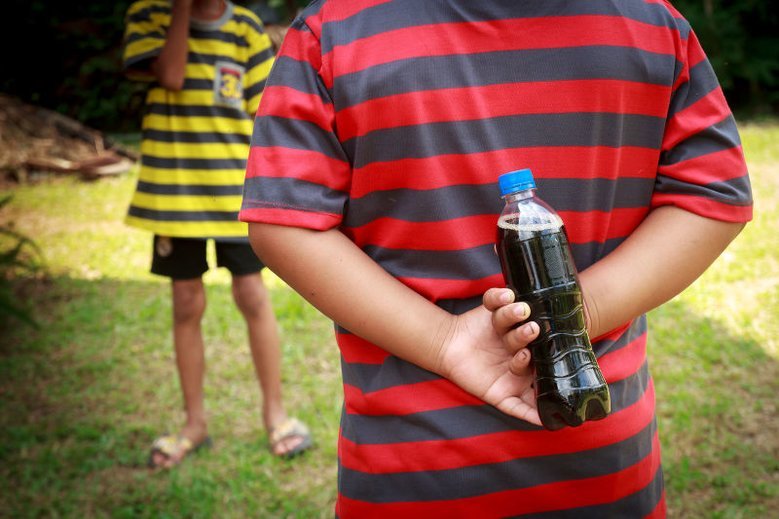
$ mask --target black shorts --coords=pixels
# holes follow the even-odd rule
[[[161,237],[154,235],[153,254],[151,272],[158,275],[169,277],[175,280],[182,280],[200,278],[209,268],[207,261],[207,239],[202,239]],[[259,272],[265,267],[257,257],[248,243],[239,242],[215,241],[217,267],[225,267],[235,276],[247,275]]]

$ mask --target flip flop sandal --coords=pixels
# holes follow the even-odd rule
[[[163,455],[164,462],[178,457],[178,461],[172,466],[175,466],[182,462],[187,456],[198,451],[202,448],[206,448],[212,446],[212,440],[208,436],[198,444],[194,444],[191,440],[181,435],[168,435],[166,434],[155,439],[150,450],[148,461],[148,466],[153,469],[165,467],[164,463],[154,463],[155,454]]]
[[[299,420],[295,418],[289,418],[269,432],[269,445],[271,453],[283,459],[290,459],[302,453],[312,447],[313,443],[308,427]],[[293,438],[301,438],[302,441],[292,449],[284,453],[276,454],[276,447],[284,441]]]

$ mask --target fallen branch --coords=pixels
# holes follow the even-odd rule
[[[134,150],[128,149],[111,140],[101,132],[85,125],[78,121],[57,112],[25,103],[17,99],[0,94],[0,171],[11,172],[24,179],[28,170],[70,174],[77,173],[88,179],[99,178],[103,176],[122,174],[130,170],[139,159],[139,153]]]
[[[106,152],[101,154],[78,161],[74,161],[53,157],[31,157],[25,161],[24,165],[33,170],[43,170],[56,173],[79,174],[88,179],[93,179],[105,176],[119,175],[128,172],[135,163],[131,160],[112,152]]]

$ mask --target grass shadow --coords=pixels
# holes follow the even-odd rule
[[[0,359],[0,486],[14,491],[0,494],[0,508],[14,517],[62,516],[67,517],[331,517],[335,495],[335,451],[341,394],[338,361],[330,325],[294,293],[281,287],[271,287],[285,344],[283,376],[288,410],[310,424],[318,447],[292,463],[276,459],[268,451],[259,411],[261,402],[242,321],[232,302],[229,285],[207,285],[209,305],[204,322],[208,369],[206,389],[214,448],[196,455],[177,470],[152,474],[145,468],[147,450],[153,437],[178,425],[182,419],[179,389],[172,357],[169,290],[166,284],[150,281],[101,279],[89,280],[60,276],[41,280],[19,280],[16,287],[35,308],[40,330],[20,326],[3,330]]]
[[[657,385],[657,404],[670,516],[719,518],[766,517],[779,507],[779,426],[775,396],[779,379],[779,364],[747,333],[740,337],[735,336],[715,320],[695,313],[684,303],[674,300],[650,314],[650,366]]]

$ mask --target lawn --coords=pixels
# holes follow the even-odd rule
[[[283,336],[285,400],[291,412],[311,425],[317,444],[314,450],[289,463],[269,454],[259,413],[260,399],[240,316],[231,301],[229,276],[215,270],[206,275],[208,306],[204,323],[208,368],[206,388],[214,448],[197,454],[173,472],[150,473],[145,467],[148,445],[156,434],[174,430],[181,420],[180,395],[171,353],[169,284],[147,273],[151,242],[149,234],[126,227],[122,221],[135,181],[134,174],[92,182],[71,178],[44,178],[25,185],[0,185],[0,196],[14,196],[0,211],[0,224],[32,238],[40,248],[41,270],[12,278],[14,299],[34,316],[37,329],[0,314],[0,517],[132,517],[307,518],[332,517],[336,490],[336,443],[341,400],[339,361],[330,323],[271,273],[265,272]],[[650,362],[656,381],[659,420],[670,516],[689,518],[764,518],[779,511],[779,422],[775,395],[779,386],[779,168],[779,123],[741,124],[756,202],[756,218],[700,281],[650,316]]]

